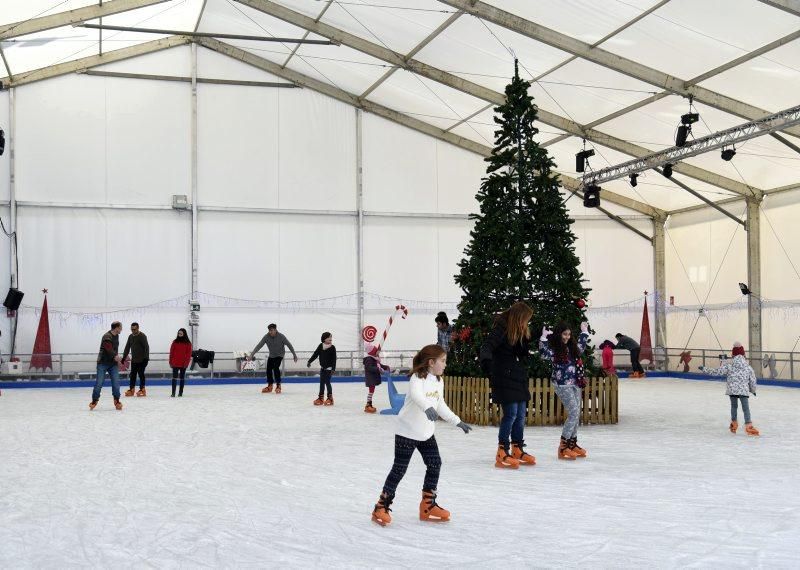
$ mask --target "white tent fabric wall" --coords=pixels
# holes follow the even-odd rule
[[[186,326],[186,314],[175,307],[145,307],[190,294],[190,215],[168,209],[172,194],[190,194],[190,91],[187,84],[73,75],[17,88],[17,184],[19,207],[21,288],[29,293],[19,322],[18,351],[32,348],[41,298],[35,291],[49,287],[51,310],[96,313],[143,307],[107,315],[139,320],[155,342],[166,344],[179,326]],[[356,291],[356,120],[353,108],[307,90],[200,84],[198,91],[198,186],[200,207],[269,208],[277,213],[201,211],[199,217],[199,288],[203,293],[231,299],[289,302],[353,295]],[[365,291],[393,298],[431,303],[393,330],[392,347],[408,349],[434,340],[432,321],[438,305],[450,311],[461,295],[453,280],[473,223],[465,218],[421,219],[412,216],[422,213],[465,215],[475,209],[474,196],[486,167],[481,157],[367,114],[363,118],[364,210],[384,215],[364,218]],[[230,300],[229,306],[205,307],[201,314],[201,345],[219,350],[248,349],[269,321],[277,321],[299,348],[313,348],[321,331],[331,329],[342,349],[358,348],[357,313],[351,303],[348,309],[264,309]],[[610,220],[595,220],[576,223],[579,254],[594,292],[591,302],[596,306],[629,301],[652,287],[652,254],[648,243]],[[55,312],[51,322],[54,352],[91,352],[108,322]],[[197,63],[211,77],[276,79],[202,48]],[[188,47],[147,55],[147,65],[161,73],[188,75]],[[607,270],[624,271],[609,253],[624,244],[643,270],[635,278],[616,283]],[[107,209],[37,207],[25,206],[25,201],[90,204]],[[604,328],[638,330],[639,309]],[[368,309],[365,319],[381,328],[393,304],[389,298],[385,309]],[[278,213],[280,209],[333,210],[342,214],[318,216]],[[105,67],[111,70],[143,71],[135,59]],[[110,208],[119,205],[158,207],[165,211]],[[649,221],[632,220],[646,234],[653,230]],[[585,214],[579,199],[570,199],[568,207]]]

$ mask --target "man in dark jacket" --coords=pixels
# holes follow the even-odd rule
[[[640,345],[630,337],[618,333],[614,336],[617,340],[617,344],[615,348],[629,350],[633,372],[632,373],[632,377],[637,378],[641,378],[645,377],[645,373],[639,361],[640,349]]]
[[[118,366],[121,359],[118,353],[119,341],[119,335],[122,329],[122,324],[116,320],[111,326],[111,330],[105,333],[102,338],[97,360],[97,372],[96,383],[93,390],[92,396],[92,400],[89,406],[91,411],[95,408],[98,402],[106,373],[110,376],[112,383],[112,393],[116,409],[121,411],[122,407],[120,400],[119,371]]]
[[[131,356],[130,385],[129,390],[124,393],[126,397],[133,396],[137,375],[139,378],[139,384],[140,388],[135,396],[142,397],[146,396],[145,381],[145,370],[149,361],[149,345],[146,335],[141,331],[138,323],[135,322],[131,324],[131,333],[128,338],[123,353],[122,360],[124,363],[130,352]]]

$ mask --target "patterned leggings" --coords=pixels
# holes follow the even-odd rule
[[[424,441],[413,440],[399,435],[395,435],[395,456],[394,463],[383,488],[384,493],[394,495],[399,484],[406,472],[415,449],[419,450],[427,469],[424,481],[423,490],[436,490],[442,463],[437,444],[434,436]]]
[[[568,416],[564,424],[562,431],[562,437],[568,439],[576,436],[580,418],[581,398],[581,388],[575,385],[559,385],[555,384],[555,390],[565,409]]]

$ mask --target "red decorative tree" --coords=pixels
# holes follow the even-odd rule
[[[44,296],[45,295],[41,314],[33,349],[33,352],[30,364],[30,369],[39,369],[43,370],[48,369],[52,370],[52,362],[51,349],[47,295],[47,289],[43,289]]]
[[[653,355],[651,337],[649,322],[649,318],[647,300],[647,290],[644,293],[645,296],[640,341],[640,359],[652,363],[653,361]]]

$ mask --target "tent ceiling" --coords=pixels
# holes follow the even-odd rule
[[[696,99],[695,105],[703,120],[694,127],[698,137],[745,121],[732,113],[759,109],[774,112],[800,103],[800,16],[792,13],[790,3],[749,0],[730,0],[723,11],[712,0],[569,0],[491,0],[477,3],[478,15],[460,13],[458,1],[390,0],[105,0],[103,23],[179,30],[323,39],[309,30],[318,19],[320,34],[345,32],[353,41],[341,46],[301,45],[230,40],[227,44],[352,95],[407,116],[483,146],[490,146],[494,129],[491,104],[513,73],[513,52],[519,58],[523,77],[536,80],[530,89],[548,124],[540,124],[539,141],[546,142],[562,173],[574,177],[574,153],[582,147],[581,129],[592,127],[589,143],[598,151],[592,162],[596,169],[629,159],[631,155],[671,146],[680,115],[688,111],[688,100],[680,94],[667,94],[654,78],[672,76],[688,82],[700,77],[698,99],[721,96],[710,105]],[[53,22],[71,23],[84,10],[98,10],[98,3],[84,0],[6,0],[0,18],[0,35],[4,67],[0,73],[20,82],[48,76],[34,70],[66,64],[65,71],[99,63],[100,31],[70,26],[53,27]],[[800,154],[770,136],[744,143],[730,163],[711,153],[687,160],[678,179],[712,201],[721,201],[754,188],[764,190],[800,183]],[[605,189],[666,211],[689,207],[701,202],[654,171],[641,178],[636,189],[621,180],[608,184]],[[130,54],[182,43],[176,38],[157,46],[158,36],[128,32],[103,32],[102,53],[124,49]],[[22,30],[42,30],[17,36],[9,25],[26,21]],[[575,57],[576,47],[602,41],[598,47]],[[490,15],[495,7],[513,16],[505,20]],[[269,15],[283,8],[306,17]],[[631,71],[623,63],[629,59],[645,66]],[[781,136],[799,146],[800,138],[786,132]],[[392,53],[409,55],[410,69]],[[609,64],[603,53],[620,56]],[[552,38],[542,34],[543,28],[556,32]]]

